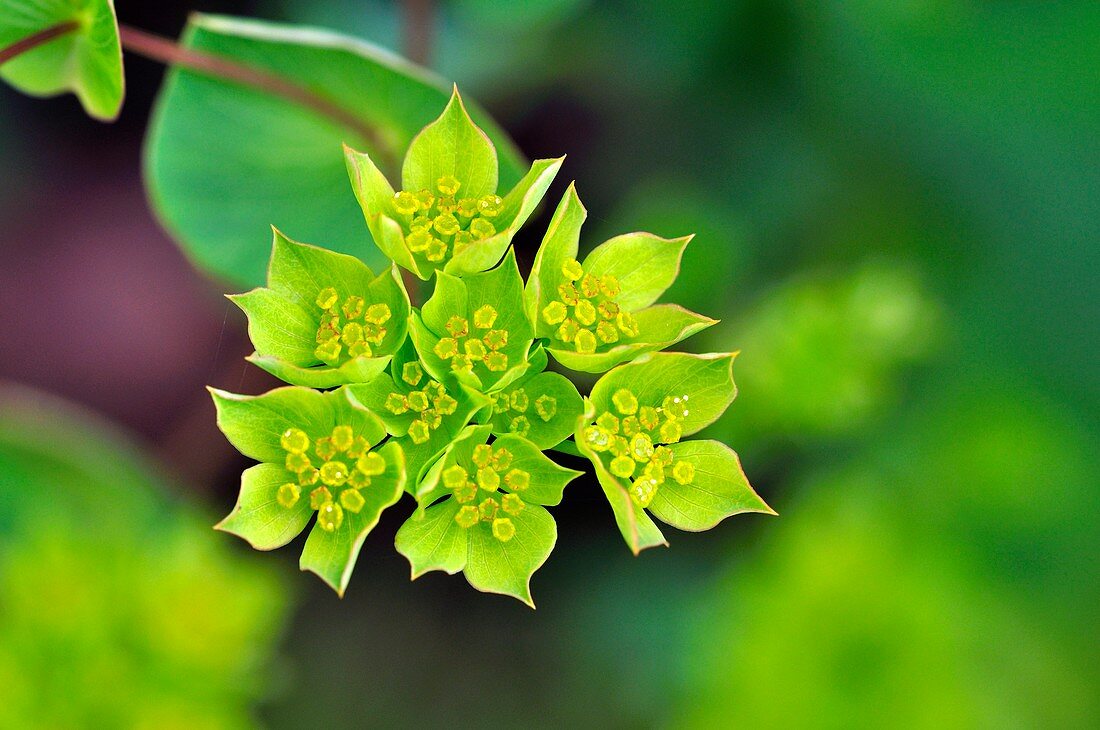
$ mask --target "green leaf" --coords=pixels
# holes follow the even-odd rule
[[[489,393],[512,382],[528,369],[527,356],[533,341],[533,330],[526,316],[523,304],[523,283],[513,251],[509,251],[504,260],[494,269],[460,279],[444,273],[438,274],[436,291],[425,305],[422,319],[414,314],[410,332],[421,359],[436,378],[455,377],[461,382],[484,393]],[[466,348],[476,346],[485,351],[484,358],[471,361],[469,371],[457,369],[454,364],[465,362]],[[459,356],[442,358],[440,341],[444,339],[458,349]],[[499,370],[489,370],[490,357],[501,357]],[[493,342],[499,337],[507,337],[503,347]],[[462,322],[465,326],[465,334],[454,327]],[[489,354],[495,347],[498,355]]]
[[[756,493],[749,484],[736,453],[726,445],[711,439],[676,443],[669,447],[674,453],[675,462],[686,461],[694,465],[694,479],[688,484],[682,484],[674,479],[667,479],[659,488],[648,508],[657,518],[668,524],[683,530],[700,531],[711,529],[727,517],[744,512],[775,513]]]
[[[548,338],[554,329],[538,316],[544,305],[553,298],[555,289],[562,278],[561,271],[562,264],[568,259],[576,259],[579,248],[579,239],[581,228],[587,216],[587,211],[576,194],[575,184],[571,183],[555,211],[535,258],[524,294],[529,321],[536,322],[536,335]]]
[[[397,161],[411,140],[445,105],[452,85],[382,49],[337,33],[254,21],[193,14],[180,42],[186,47],[223,57],[279,76],[331,102],[374,131],[370,134],[300,105],[259,91],[178,68],[171,70],[162,89],[146,147],[146,169],[151,198],[161,219],[194,261],[205,270],[245,286],[261,285],[268,251],[257,234],[271,224],[321,240],[334,249],[381,264],[382,260],[362,231],[361,213],[348,191],[343,142],[366,151],[375,159]],[[522,177],[526,164],[499,127],[468,101],[471,116],[493,141],[500,158],[500,182],[510,187]],[[230,120],[211,135],[210,119]]]
[[[634,359],[643,354],[664,349],[718,323],[718,321],[690,311],[673,304],[660,304],[645,308],[635,314],[639,332],[637,336],[626,338],[604,352],[580,353],[559,347],[547,348],[558,362],[572,370],[595,373],[604,372],[620,364]]]
[[[323,529],[316,522],[306,541],[301,557],[300,566],[303,571],[311,571],[318,575],[342,597],[350,579],[359,552],[365,538],[378,522],[381,512],[398,501],[405,486],[406,470],[402,450],[395,442],[389,441],[378,450],[388,464],[386,472],[380,476],[373,477],[370,485],[360,490],[366,502],[357,514],[346,509],[340,527],[330,532]]]
[[[629,311],[634,311],[653,304],[675,280],[679,272],[682,255],[692,236],[674,239],[666,239],[647,233],[631,233],[615,237],[596,247],[586,258],[582,264],[586,272],[596,276],[611,274],[617,278],[621,287],[621,292],[616,300],[621,307]]]
[[[0,50],[46,29],[68,22],[77,22],[77,28],[15,57],[0,67],[0,77],[25,93],[35,96],[52,96],[68,91],[75,93],[89,116],[106,121],[114,120],[120,111],[124,94],[124,75],[118,27],[112,0],[4,0],[0,5]]]
[[[230,297],[248,316],[250,337],[257,351],[249,360],[276,376],[293,384],[321,388],[368,380],[387,366],[391,355],[405,340],[410,302],[395,266],[376,277],[363,263],[353,257],[292,241],[276,230],[269,274],[269,287]],[[363,309],[384,303],[390,314],[384,325],[386,332],[381,342],[372,346],[372,355],[351,358],[335,366],[322,362],[317,355],[318,335],[325,312],[317,303],[319,293],[331,287],[338,293],[338,302],[346,302],[349,296],[361,297]]]
[[[660,407],[666,397],[688,397],[683,405],[688,414],[681,419],[682,436],[687,437],[717,420],[732,402],[737,393],[732,374],[732,366],[737,353],[717,353],[700,355],[681,353],[653,353],[644,356],[632,363],[620,366],[605,374],[594,386],[590,398],[598,413],[612,409],[612,395],[624,387],[634,394],[641,406]]]
[[[623,481],[608,471],[597,453],[593,452],[581,439],[577,439],[576,444],[580,452],[592,462],[598,480],[613,511],[616,523],[624,539],[634,555],[638,555],[642,550],[660,545],[667,546],[667,542],[660,530],[643,508],[633,502]]]
[[[262,463],[245,470],[242,475],[241,487],[237,502],[230,514],[214,527],[219,530],[236,535],[244,539],[254,548],[260,550],[271,550],[286,545],[304,530],[313,514],[308,499],[299,499],[292,508],[288,509],[280,504],[276,499],[279,487],[288,482],[296,482],[296,475],[291,474],[281,465]]]
[[[515,534],[507,543],[496,540],[487,524],[481,523],[468,530],[467,562],[464,571],[469,584],[478,590],[515,597],[531,607],[535,607],[530,591],[530,579],[551,553],[556,543],[557,534],[556,523],[546,509],[537,505],[529,505],[517,515],[511,518],[515,526]]]
[[[405,522],[395,536],[395,546],[397,551],[409,560],[413,580],[430,571],[440,570],[452,575],[462,570],[466,566],[468,537],[465,530],[453,520],[460,506],[455,499],[447,499],[422,511],[418,511]]]
[[[525,437],[540,448],[545,450],[557,445],[573,433],[577,420],[583,414],[583,401],[574,383],[558,373],[536,371],[534,375],[522,378],[512,385],[495,394],[494,407],[489,417],[495,434],[502,435],[515,431],[522,432],[526,426]],[[516,419],[522,416],[526,421],[516,423]]]
[[[498,164],[496,151],[491,141],[472,121],[455,85],[449,101],[442,114],[415,137],[409,146],[402,168],[402,185],[404,190],[415,191],[425,189],[434,192],[439,178],[454,176],[461,184],[460,193],[467,197],[478,198],[496,192],[498,183]]]

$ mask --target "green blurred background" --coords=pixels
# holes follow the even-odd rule
[[[196,274],[152,220],[140,184],[140,144],[162,69],[131,59],[128,106],[114,127],[86,121],[72,98],[36,102],[0,88],[0,313],[0,628],[0,727],[130,727],[594,726],[605,727],[1100,727],[1100,577],[1097,512],[1100,465],[1097,269],[1100,231],[1100,7],[1094,2],[773,1],[659,2],[455,0],[435,7],[431,65],[482,101],[531,157],[570,155],[551,198],[573,178],[591,213],[581,247],[636,228],[668,236],[698,232],[670,298],[724,322],[685,344],[694,351],[738,350],[739,399],[710,434],[730,442],[779,518],[737,517],[706,534],[670,534],[672,547],[630,556],[594,483],[577,481],[558,510],[559,547],[533,581],[538,612],[435,573],[412,583],[391,542],[401,517],[395,509],[368,540],[345,601],[297,570],[294,548],[259,556],[208,526],[232,505],[243,462],[217,433],[203,384],[256,393],[273,384],[240,359],[249,351],[243,317],[220,298],[223,286]],[[192,9],[335,27],[400,51],[401,5],[351,0],[118,3],[122,21],[175,36]],[[530,262],[546,212],[516,245]]]

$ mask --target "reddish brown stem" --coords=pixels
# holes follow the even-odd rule
[[[47,28],[20,40],[0,50],[0,65],[24,53],[49,42],[54,39],[72,32],[80,27],[78,21],[68,21]]]
[[[121,24],[120,37],[123,48],[131,52],[165,64],[179,66],[209,76],[263,91],[296,103],[352,130],[378,154],[383,167],[395,169],[396,158],[393,151],[374,128],[364,122],[355,114],[329,99],[299,84],[271,72],[214,55],[183,47],[169,39]]]

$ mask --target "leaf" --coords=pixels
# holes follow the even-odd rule
[[[524,436],[542,450],[554,447],[573,433],[577,420],[583,413],[583,401],[574,384],[562,375],[554,372],[538,372],[532,376],[523,378],[496,394],[498,405],[489,416],[495,433],[502,436],[513,431],[513,420],[519,416],[526,418],[529,429]],[[522,409],[517,407],[526,404]]]
[[[470,585],[478,590],[515,597],[531,607],[535,607],[530,591],[530,578],[546,560],[555,546],[557,534],[556,523],[546,509],[537,505],[529,505],[517,515],[511,517],[515,527],[515,534],[507,543],[497,540],[486,523],[481,523],[466,531],[468,536],[467,560],[464,572]]]
[[[265,357],[255,353],[244,358],[282,381],[290,384],[320,389],[326,389],[348,384],[367,382],[384,373],[391,360],[390,356],[376,357],[360,357],[349,360],[338,367],[300,367],[274,357]]]
[[[373,477],[370,485],[360,490],[366,502],[358,513],[345,510],[343,519],[339,527],[330,533],[315,523],[302,552],[300,566],[302,570],[314,572],[333,588],[342,598],[350,579],[359,552],[365,538],[378,522],[381,512],[398,501],[405,485],[406,471],[402,450],[395,442],[389,441],[378,450],[387,462],[387,469],[384,475]]]
[[[446,102],[452,86],[430,73],[365,42],[331,32],[233,18],[194,14],[181,40],[183,46],[276,74],[330,101],[376,132],[370,136],[322,114],[269,94],[179,68],[170,71],[159,98],[146,149],[146,167],[150,196],[160,217],[195,263],[205,270],[245,286],[261,285],[268,252],[257,234],[271,224],[321,240],[334,249],[380,264],[382,260],[362,231],[361,213],[348,191],[343,143],[365,150],[376,160],[397,159],[417,132],[436,116]],[[526,164],[508,139],[484,113],[467,101],[471,116],[493,141],[500,158],[500,183],[511,186],[522,177]],[[227,121],[211,126],[211,119]]]
[[[237,502],[230,514],[214,527],[219,530],[241,537],[257,550],[271,550],[286,545],[304,530],[313,514],[308,499],[300,499],[290,510],[278,503],[276,496],[279,487],[288,482],[296,482],[296,477],[279,464],[262,463],[243,471],[240,491]]]
[[[68,0],[64,2],[44,2],[40,0],[4,0],[0,5],[0,50],[53,26],[68,22],[79,23],[77,29],[57,37],[10,60],[0,68],[0,76],[22,92],[35,96],[52,96],[68,91],[75,93],[89,116],[109,122],[118,116],[124,96],[124,75],[118,27],[112,0]]]
[[[466,566],[468,540],[464,530],[453,520],[460,506],[455,499],[447,499],[426,509],[422,512],[418,511],[405,522],[396,534],[395,541],[396,550],[409,560],[413,580],[430,571],[440,570],[452,575],[462,570]]]
[[[737,353],[717,353],[701,355],[681,353],[653,353],[643,356],[634,362],[618,367],[603,375],[593,388],[590,398],[597,412],[610,410],[612,394],[623,388],[631,391],[642,406],[659,407],[667,396],[677,397],[688,396],[683,406],[689,413],[680,421],[683,438],[695,433],[718,419],[737,395],[732,373],[732,366]]]
[[[524,294],[525,303],[529,320],[536,323],[536,334],[541,337],[548,337],[554,329],[537,316],[547,301],[545,292],[553,293],[562,279],[561,266],[568,259],[577,257],[581,228],[588,214],[576,193],[575,184],[571,183],[566,191],[553,216],[535,258]]]
[[[409,191],[427,190],[435,192],[439,178],[453,176],[461,183],[460,194],[465,197],[479,198],[497,192],[498,178],[498,163],[495,148],[484,132],[475,125],[468,115],[456,85],[443,112],[436,120],[429,124],[411,141],[402,166],[402,188]]]
[[[646,353],[661,350],[679,342],[706,328],[717,324],[717,320],[695,313],[673,304],[660,304],[643,309],[635,314],[639,332],[636,337],[626,338],[606,351],[587,354],[552,346],[548,350],[560,364],[572,370],[595,373],[603,372]]]
[[[694,479],[686,485],[670,478],[661,485],[648,508],[658,519],[682,530],[701,531],[710,529],[729,516],[745,512],[775,513],[756,493],[749,484],[736,453],[726,445],[711,439],[676,443],[669,447],[674,453],[675,462],[687,461],[695,467]]]
[[[642,550],[660,545],[667,546],[668,544],[660,530],[643,508],[635,504],[630,497],[624,484],[606,469],[598,454],[594,452],[584,443],[583,439],[577,439],[576,444],[580,452],[592,462],[597,478],[613,511],[616,523],[624,539],[634,555],[638,555]]]
[[[587,273],[597,276],[610,274],[617,278],[621,287],[621,292],[616,300],[621,307],[631,312],[653,304],[675,280],[679,272],[682,255],[692,236],[674,239],[666,239],[647,233],[631,233],[615,237],[598,246],[587,256],[582,265]]]

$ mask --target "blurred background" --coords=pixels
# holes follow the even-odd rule
[[[792,0],[693,2],[452,0],[434,6],[428,64],[478,98],[531,157],[570,155],[547,200],[555,201],[573,178],[590,212],[581,248],[637,228],[668,236],[697,233],[669,299],[724,321],[684,344],[691,351],[738,350],[739,399],[709,434],[734,446],[756,488],[781,517],[740,516],[705,534],[667,533],[672,547],[630,556],[593,481],[574,482],[558,510],[559,547],[532,581],[538,611],[436,572],[410,584],[406,561],[391,548],[402,510],[391,510],[367,541],[345,601],[298,568],[296,547],[261,555],[208,527],[232,506],[245,462],[219,435],[204,384],[255,394],[275,384],[241,358],[249,352],[243,315],[221,297],[227,286],[197,273],[151,217],[141,185],[141,142],[163,69],[128,57],[128,101],[117,125],[87,121],[72,96],[41,102],[0,87],[0,633],[0,727],[598,726],[603,727],[1100,727],[1100,577],[1097,510],[1100,469],[1097,267],[1100,249],[1100,9],[1094,2],[803,2]],[[405,32],[400,4],[354,0],[116,2],[121,21],[175,37],[192,9],[332,27],[400,51]],[[522,261],[530,262],[549,210],[516,243]]]

